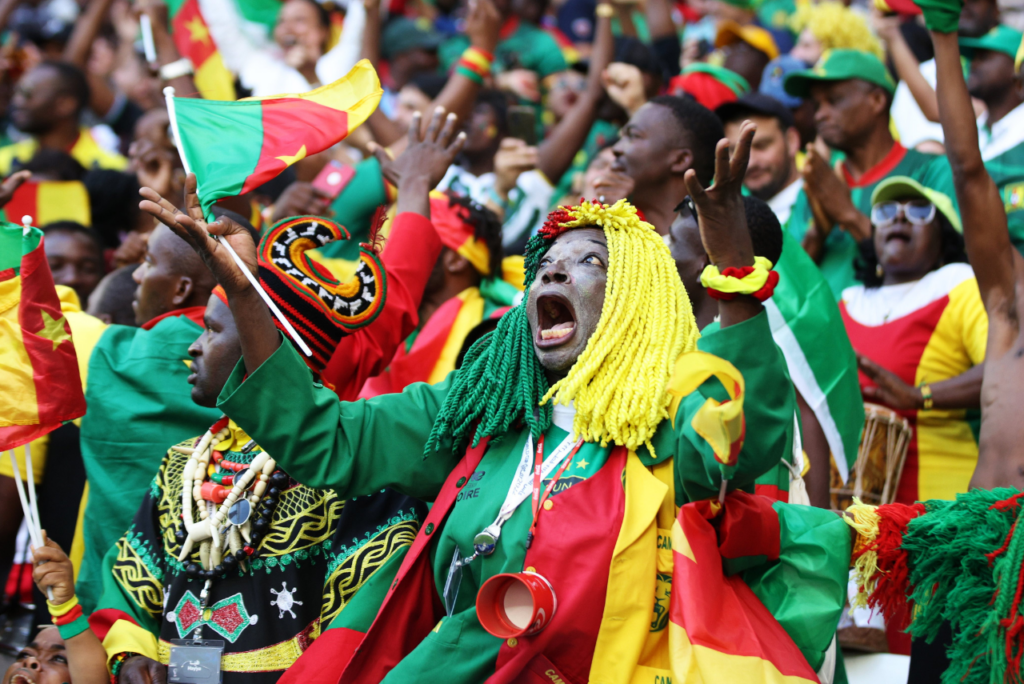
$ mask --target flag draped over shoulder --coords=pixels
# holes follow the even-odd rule
[[[196,175],[200,200],[208,217],[210,208],[217,200],[249,192],[283,172],[287,167],[308,156],[325,150],[342,140],[369,117],[379,102],[382,92],[376,73],[368,60],[362,60],[343,78],[309,92],[241,100],[236,102],[217,102],[188,98],[173,98],[176,133],[188,169]]]
[[[62,311],[43,248],[43,233],[34,227],[25,233],[20,226],[0,223],[0,388],[0,450],[13,449],[50,432],[65,422],[81,417],[86,409],[75,350],[71,337],[70,326]]]
[[[856,359],[832,292],[815,264],[797,242],[784,231],[784,245],[781,258],[775,268],[781,277],[773,295],[765,304],[774,340],[785,356],[789,373],[796,388],[813,411],[824,432],[838,469],[844,481],[856,459],[861,430],[864,423],[863,401],[860,392]]]
[[[194,69],[193,80],[202,97],[209,100],[235,100],[234,76],[226,67],[200,10],[198,0],[169,0],[172,37],[180,54],[191,61]]]

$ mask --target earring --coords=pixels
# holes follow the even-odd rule
[[[877,263],[875,271],[876,272],[876,276],[880,278],[883,277],[884,273],[882,265]]]

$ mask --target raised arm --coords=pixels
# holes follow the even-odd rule
[[[604,96],[604,90],[601,79],[603,71],[610,64],[614,54],[614,40],[611,27],[611,18],[607,16],[598,16],[586,88],[583,95],[555,127],[538,148],[538,168],[552,183],[556,183],[571,165],[574,157],[584,143],[597,116],[598,105]]]
[[[741,189],[749,158],[752,139],[756,131],[756,125],[749,121],[744,121],[736,148],[730,156],[728,139],[719,140],[716,150],[716,163],[713,184],[705,190],[691,168],[684,176],[687,187],[696,207],[702,242],[711,262],[721,271],[730,268],[741,268],[754,265],[754,250],[747,226]],[[747,321],[763,311],[762,303],[751,295],[739,295],[730,300],[718,299],[721,329]]]
[[[973,110],[962,72],[957,34],[931,31],[936,57],[939,113],[963,224],[966,247],[970,262],[976,275],[982,300],[990,318],[991,331],[989,356],[1000,356],[1012,345],[1019,331],[1015,291],[1017,267],[1024,269],[1024,261],[1010,241],[1004,205],[996,185],[983,164]]]
[[[884,42],[900,79],[906,83],[914,99],[925,117],[934,123],[939,121],[938,103],[935,91],[921,73],[919,63],[906,41],[900,29],[901,19],[897,16],[884,16],[876,9],[871,21],[877,33]]]

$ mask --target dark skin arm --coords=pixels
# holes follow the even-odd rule
[[[920,388],[911,386],[904,382],[895,374],[883,368],[863,355],[857,354],[858,368],[878,386],[864,388],[862,392],[865,400],[883,403],[893,408],[907,410],[924,408],[924,399]],[[949,379],[929,384],[932,390],[933,409],[960,409],[979,408],[985,364],[981,363],[959,375]]]
[[[538,169],[554,184],[569,169],[576,154],[584,143],[597,116],[598,105],[604,96],[601,75],[614,57],[614,40],[611,27],[611,18],[598,16],[586,87],[582,96],[540,145],[538,151]]]
[[[962,73],[957,35],[932,32],[937,72],[937,95],[947,154],[953,173],[954,184],[963,222],[966,247],[990,321],[987,351],[987,357],[1000,357],[1011,349],[1020,331],[1015,290],[1015,269],[1024,268],[1024,261],[1010,241],[1004,205],[996,186],[984,165],[979,148],[976,126],[964,124],[974,121],[974,112]]]
[[[814,412],[797,390],[796,397],[801,419],[802,446],[810,463],[810,469],[804,479],[810,501],[813,506],[823,508],[830,508],[830,479],[831,473],[830,448],[824,432]]]
[[[817,201],[825,219],[829,225],[833,223],[850,234],[857,242],[871,237],[871,226],[870,219],[856,208],[852,201],[849,188],[836,171],[828,166],[827,161],[813,145],[808,145],[806,160],[802,173],[808,197]],[[816,225],[820,218],[815,213]]]
[[[218,235],[229,242],[243,262],[255,274],[257,270],[256,247],[249,233],[233,222],[223,219],[209,225],[205,222],[196,192],[195,176],[190,174],[186,182],[186,215],[148,188],[141,189],[140,193],[146,200],[140,203],[140,209],[154,216],[190,244],[202,258],[226,293],[238,331],[247,373],[253,373],[278,349],[281,339],[268,308],[222,245],[209,234]],[[415,117],[409,133],[410,144],[405,154],[393,162],[384,156],[385,174],[397,180],[399,189],[398,212],[409,211],[429,217],[429,191],[436,186],[464,144],[465,134],[454,135],[458,119],[452,116],[447,117],[442,128],[443,111],[436,110],[424,136],[420,135],[419,117]]]
[[[465,33],[469,37],[471,45],[492,54],[497,46],[502,18],[491,0],[470,0],[468,13],[466,18]],[[450,75],[446,85],[431,104],[431,109],[441,107],[446,111],[454,113],[460,120],[468,120],[480,87],[476,82],[453,71]],[[392,146],[391,152],[398,156],[405,148],[405,140],[402,136],[402,131],[383,115],[379,109],[367,120],[378,142],[386,147]]]
[[[48,588],[53,590],[52,604],[59,605],[68,601],[74,596],[74,574],[71,561],[57,543],[47,538],[43,530],[44,547],[32,549],[34,565],[33,580],[40,591],[45,595]],[[71,679],[77,684],[106,684],[110,681],[106,665],[107,655],[101,642],[91,630],[86,630],[78,635],[64,641]]]
[[[720,271],[730,267],[739,268],[754,265],[754,250],[747,226],[741,190],[743,180],[749,160],[751,144],[757,127],[752,121],[744,121],[736,148],[730,155],[729,140],[721,139],[716,148],[716,160],[713,184],[706,190],[697,178],[695,170],[689,169],[684,177],[690,195],[697,210],[699,227],[704,248],[710,260]],[[750,295],[740,295],[729,301],[718,300],[721,329],[749,320],[763,311],[762,303]]]

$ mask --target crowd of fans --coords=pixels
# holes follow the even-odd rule
[[[389,302],[375,325],[395,338],[354,335],[315,371],[345,400],[398,393],[414,382],[439,383],[462,364],[471,345],[523,300],[523,255],[553,209],[584,199],[610,205],[627,198],[668,246],[704,334],[729,323],[699,281],[710,259],[687,180],[709,186],[716,177],[716,145],[723,137],[739,147],[746,120],[756,123],[743,182],[744,211],[755,254],[775,265],[781,280],[766,310],[796,392],[799,435],[786,468],[757,479],[758,492],[793,502],[799,491],[813,507],[836,508],[834,491],[855,475],[865,402],[883,406],[910,428],[905,460],[886,484],[895,503],[955,498],[975,477],[989,319],[965,245],[965,228],[942,127],[935,50],[918,8],[908,0],[682,0],[327,0],[0,0],[0,204],[11,224],[29,216],[45,235],[45,251],[73,336],[88,404],[86,416],[15,452],[22,465],[31,456],[54,567],[68,567],[86,612],[105,606],[118,545],[141,508],[159,519],[167,448],[201,433],[221,416],[216,400],[239,356],[218,350],[217,335],[238,337],[226,308],[217,317],[216,280],[200,257],[168,227],[194,190],[183,168],[162,89],[171,85],[177,96],[225,100],[307,92],[338,80],[364,58],[376,68],[383,90],[378,109],[342,143],[296,162],[267,184],[217,203],[213,212],[260,236],[282,221],[296,216],[332,218],[352,235],[302,256],[344,283],[359,269],[359,244],[383,239]],[[996,0],[965,0],[957,29],[984,165],[999,190],[1013,247],[1024,252],[1024,91],[1019,10]],[[11,462],[0,457],[0,573],[8,629],[0,641],[19,650],[2,682],[85,682],[89,667],[70,664],[56,632],[29,627],[49,620],[42,594],[31,584],[32,568]],[[135,653],[111,665],[122,682],[159,681],[155,660]],[[167,600],[172,563],[148,620],[175,621]],[[910,655],[910,636],[890,629],[884,650]],[[431,223],[397,220],[418,201]],[[913,667],[935,669],[936,652],[924,651]],[[388,502],[401,514],[423,504]],[[438,109],[454,129],[438,133]],[[202,398],[203,373],[215,375]]]

